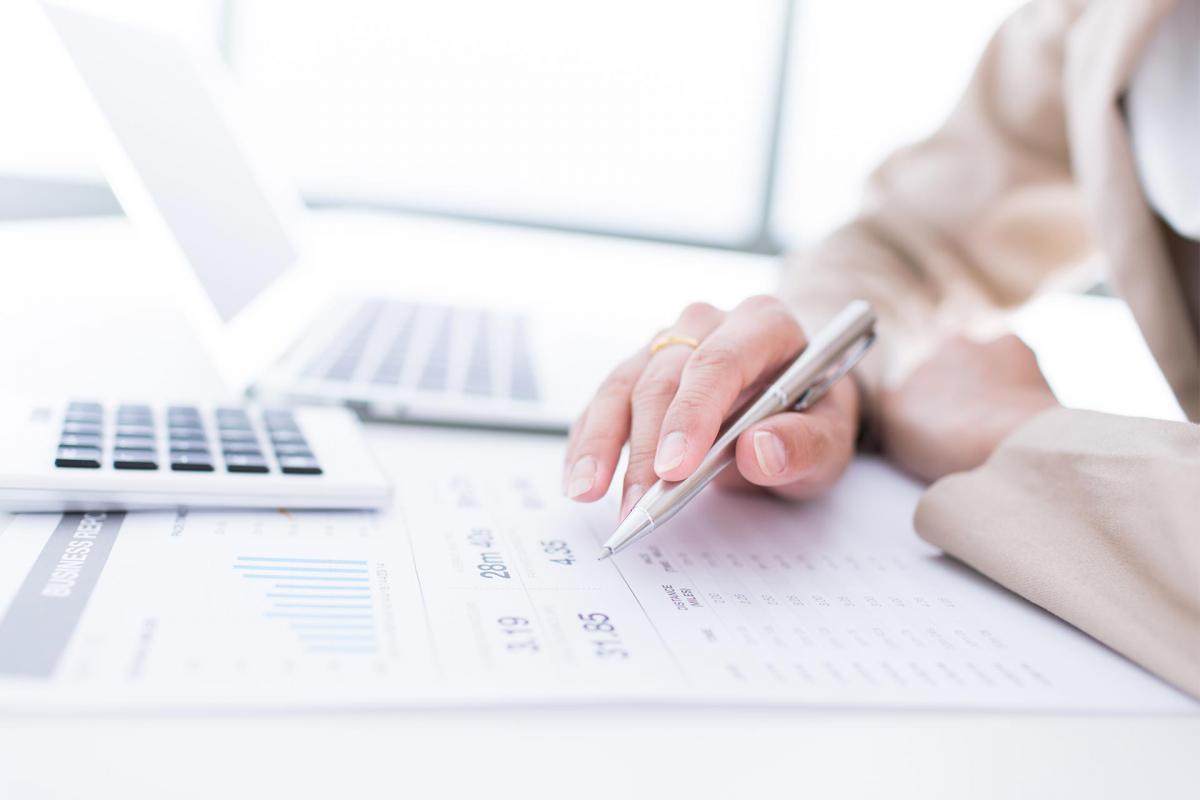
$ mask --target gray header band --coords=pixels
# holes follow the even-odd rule
[[[39,555],[0,624],[0,675],[48,678],[52,676],[72,636],[109,556],[125,515],[121,513],[72,513],[64,514]]]

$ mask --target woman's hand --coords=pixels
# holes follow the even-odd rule
[[[797,356],[807,343],[801,327],[781,301],[769,295],[749,298],[728,314],[704,303],[689,305],[666,333],[700,342],[694,349],[686,344],[671,344],[652,354],[647,346],[612,371],[572,429],[567,449],[563,484],[565,495],[580,501],[595,501],[606,494],[625,441],[631,445],[621,504],[621,518],[657,479],[680,480],[691,474],[711,447],[725,418],[753,392],[762,391],[779,370]],[[816,405],[802,413],[787,412],[772,416],[740,435],[736,447],[737,476],[723,482],[764,487],[794,498],[815,495],[833,484],[851,461],[858,429],[859,397],[853,380],[841,380]]]
[[[887,456],[902,468],[927,481],[979,466],[1008,435],[1039,413],[1058,404],[1038,366],[1034,353],[1016,336],[1008,335],[984,344],[961,338],[949,341],[895,390],[885,391],[881,396],[879,419],[882,442]]]

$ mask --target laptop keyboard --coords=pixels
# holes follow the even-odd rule
[[[303,376],[340,382],[402,387],[430,393],[455,393],[536,402],[540,397],[527,329],[527,320],[522,316],[475,308],[439,306],[374,299],[363,304],[336,334],[331,345],[304,368]]]
[[[107,462],[116,470],[169,470],[181,472],[271,473],[273,466],[266,453],[271,452],[280,473],[318,475],[323,472],[290,410],[266,410],[253,413],[242,407],[205,408],[191,405],[173,405],[157,413],[149,405],[125,404],[106,409],[101,403],[77,401],[67,407],[54,464],[65,469],[98,469]]]

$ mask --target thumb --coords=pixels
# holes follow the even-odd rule
[[[749,482],[787,496],[801,498],[813,496],[829,488],[840,477],[853,457],[856,432],[856,409],[844,407],[832,393],[806,412],[786,412],[772,416],[748,430],[739,437],[736,447],[736,462],[739,473]]]

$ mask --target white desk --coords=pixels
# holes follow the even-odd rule
[[[357,793],[401,797],[762,797],[787,796],[888,797],[1194,797],[1200,782],[1200,718],[770,711],[766,710],[617,708],[593,709],[244,715],[56,717],[0,715],[0,798],[133,797],[345,797]],[[0,315],[0,370],[6,387],[76,393],[117,385],[127,392],[212,392],[218,375],[174,311],[175,273],[159,268],[120,220],[94,222],[14,224],[0,227],[3,311]],[[646,280],[644,298],[671,313],[688,298],[727,303],[772,285],[774,262],[770,259],[412,219],[370,221],[329,216],[320,227],[354,232],[354,237],[328,251],[370,269],[405,258],[411,270],[394,277],[420,296],[495,300],[498,286],[517,281],[540,301],[588,293],[599,301],[619,295],[634,280]],[[442,265],[474,271],[473,280],[450,280]]]

